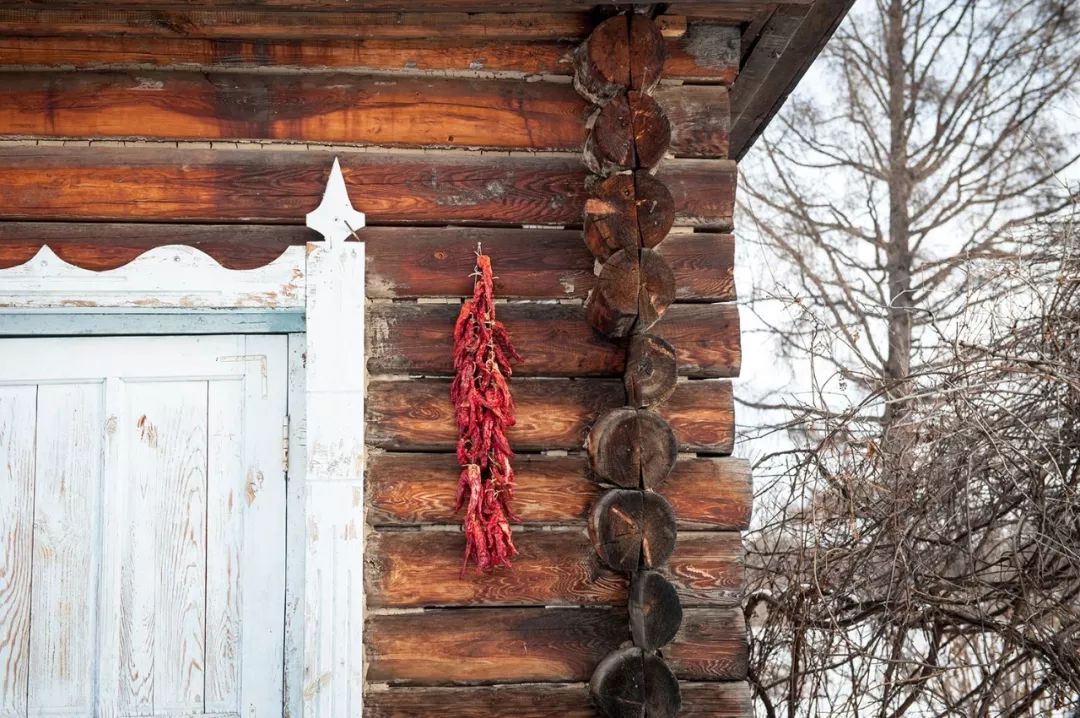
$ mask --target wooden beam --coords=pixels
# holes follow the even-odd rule
[[[460,467],[454,454],[415,454],[392,452],[373,452],[369,457],[366,477],[368,522],[375,527],[459,524],[462,515],[455,510],[452,486]],[[748,464],[740,458],[683,458],[677,462],[671,474],[659,489],[674,509],[680,529],[745,530],[749,525],[752,497],[752,486]],[[525,526],[542,525],[583,526],[593,503],[605,489],[593,479],[583,455],[561,457],[521,454],[514,461],[517,482],[513,507]]]
[[[462,569],[464,537],[460,531],[418,531],[385,529],[370,533],[365,551],[364,592],[369,609],[379,607],[400,608],[441,606],[544,605],[626,605],[628,584],[626,576],[603,566],[584,530],[546,531],[515,531],[515,543],[519,552],[514,558],[513,569],[493,576]],[[738,606],[743,579],[741,535],[737,532],[715,533],[691,532],[680,536],[674,553],[663,571],[675,585],[684,606]],[[450,475],[446,490],[452,491],[454,475]]]
[[[480,243],[498,263],[497,291],[500,297],[534,299],[583,299],[595,284],[594,260],[576,230],[452,227],[366,227],[363,234],[368,249],[367,286],[368,298],[471,297],[474,249]],[[222,225],[90,222],[0,222],[0,269],[25,263],[46,243],[66,262],[88,269],[102,270],[120,267],[152,247],[181,243],[196,247],[230,269],[251,269],[271,262],[289,246],[305,243],[314,236],[306,227],[256,224]],[[675,272],[678,301],[732,301],[735,297],[733,274],[734,239],[729,235],[703,233],[671,234],[657,249]]]
[[[516,376],[622,376],[625,368],[625,347],[595,333],[585,321],[585,308],[579,305],[562,305],[514,303],[499,308],[499,319],[505,323],[516,345],[527,348],[528,358],[513,368]],[[372,374],[397,374],[452,375],[452,332],[460,309],[458,305],[393,303],[374,305],[369,308],[368,367]],[[677,360],[681,375],[699,378],[733,377],[738,374],[740,359],[738,310],[734,304],[672,305],[652,331],[678,347]]]
[[[368,681],[405,685],[472,684],[585,681],[602,658],[630,638],[626,610],[605,608],[479,608],[467,610],[430,610],[425,612],[370,616],[367,621]],[[686,609],[680,634],[663,650],[668,664],[681,680],[713,681],[740,680],[745,676],[747,661],[745,623],[740,609]]]
[[[481,35],[435,33],[430,25],[421,24],[414,37],[393,38],[309,37],[298,33],[298,37],[200,37],[139,35],[94,35],[99,30],[92,24],[69,36],[12,34],[0,36],[0,66],[29,66],[86,69],[148,67],[211,70],[239,68],[283,68],[301,70],[375,71],[417,74],[449,73],[472,74],[482,73],[569,76],[573,71],[570,54],[587,32],[588,22],[580,23],[581,36],[560,26],[559,18],[553,18],[554,33],[549,37],[499,37],[499,31]],[[739,28],[705,21],[688,23],[680,36],[668,38],[664,77],[670,80],[731,85],[739,67]],[[59,32],[41,23],[40,33]]]
[[[178,7],[169,0],[154,7],[142,6],[137,8],[95,3],[91,5],[58,3],[33,7],[0,8],[0,34],[14,36],[56,36],[103,35],[241,39],[260,41],[274,39],[429,39],[435,35],[464,38],[512,38],[516,40],[584,37],[592,27],[592,21],[587,12],[551,13],[547,12],[479,13],[436,11],[388,12],[356,12],[352,4],[316,11],[285,8],[212,6],[208,3],[201,6]]]
[[[806,11],[797,26],[790,33],[783,49],[765,74],[745,81],[745,88],[753,87],[754,92],[733,88],[733,120],[731,138],[731,154],[737,159],[743,156],[779,109],[829,39],[852,5],[854,0],[816,0]]]
[[[0,136],[58,138],[123,138],[193,140],[271,140],[403,146],[578,151],[584,146],[586,117],[591,109],[569,84],[507,80],[411,78],[344,74],[297,74],[157,72],[8,72],[0,73]],[[726,89],[719,86],[660,87],[655,97],[671,122],[671,152],[682,157],[726,157],[729,108]]]
[[[365,697],[365,710],[369,718],[414,718],[419,715],[437,715],[443,718],[593,718],[596,714],[590,700],[587,683],[571,684],[538,684],[462,687],[392,687],[370,688]],[[752,713],[750,690],[746,682],[685,682],[681,683],[682,706],[679,715],[683,718],[744,718]]]
[[[0,219],[65,220],[295,223],[319,202],[331,157],[330,152],[274,149],[223,151],[149,146],[126,148],[8,145],[0,153]],[[408,153],[338,151],[350,192],[371,223],[575,224],[582,220],[585,198],[585,171],[575,156],[497,156],[468,153]],[[730,227],[734,207],[735,163],[724,160],[670,160],[664,163],[658,173],[673,191],[679,223],[724,230]]]
[[[517,410],[517,424],[509,433],[510,442],[516,451],[571,450],[582,446],[590,424],[603,411],[623,404],[621,381],[602,379],[518,379],[511,387]],[[449,397],[449,381],[434,379],[372,380],[368,387],[368,440],[375,447],[394,450],[449,451],[455,446],[457,438]],[[734,411],[730,382],[710,380],[681,382],[672,397],[662,405],[660,413],[673,425],[682,451],[729,455],[733,445]]]

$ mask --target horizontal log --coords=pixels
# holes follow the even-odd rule
[[[488,12],[358,12],[352,6],[315,12],[302,10],[222,7],[178,7],[170,0],[173,7],[103,7],[99,3],[75,6],[41,4],[32,8],[0,8],[0,34],[29,36],[104,35],[242,39],[254,40],[347,38],[352,39],[428,39],[433,36],[525,39],[584,37],[593,24],[586,12],[549,13],[545,12],[496,13]]]
[[[305,215],[320,202],[333,155],[338,155],[354,204],[367,214],[369,223],[418,223],[575,224],[581,222],[585,198],[585,170],[575,156],[503,156],[445,152],[408,153],[265,149],[214,150],[160,147],[32,146],[8,145],[0,153],[0,219],[170,221],[301,223]],[[659,178],[672,187],[678,222],[704,227],[729,229],[734,205],[735,164],[725,160],[669,160],[660,169]]]
[[[524,303],[497,306],[497,316],[506,326],[514,343],[525,356],[525,361],[513,363],[514,374],[518,376],[623,376],[626,357],[625,346],[607,339],[591,329],[585,321],[585,308],[579,305]],[[417,304],[396,302],[372,305],[368,311],[368,369],[371,374],[400,374],[451,375],[453,371],[453,329],[460,307],[456,304]],[[740,361],[738,308],[733,304],[693,304],[672,306],[651,330],[676,346],[679,371],[682,375],[703,378],[732,377],[738,374]]]
[[[365,715],[369,718],[414,718],[421,715],[437,715],[443,718],[594,718],[597,714],[591,703],[587,683],[572,684],[538,684],[456,687],[392,687],[369,689],[364,698]],[[682,682],[680,686],[682,699],[681,718],[744,718],[753,712],[748,683],[742,681],[727,682]]]
[[[624,395],[621,381],[605,379],[517,379],[510,387],[516,404],[517,425],[507,433],[512,446],[519,451],[534,451],[581,448],[590,425],[603,411],[623,404]],[[449,399],[449,381],[437,379],[377,380],[369,382],[367,408],[367,439],[370,444],[379,448],[398,450],[447,451],[455,446],[457,435]],[[682,381],[670,399],[660,407],[660,413],[673,425],[681,450],[717,454],[730,454],[733,442],[734,409],[730,381]]]
[[[590,108],[567,83],[332,74],[294,74],[116,71],[112,72],[0,72],[0,135],[58,138],[130,138],[186,140],[274,140],[402,146],[578,151],[584,146],[585,120]],[[727,150],[727,88],[666,86],[654,95],[673,125],[671,151],[682,157],[722,157]]]
[[[473,251],[479,242],[497,267],[496,295],[505,298],[584,298],[595,285],[594,259],[583,243],[580,231],[526,230],[395,228],[368,228],[362,233],[368,248],[367,290],[370,297],[403,299],[424,296],[468,297],[472,294]],[[734,272],[734,240],[729,234],[670,234],[656,249],[672,267],[676,280],[676,299],[680,301],[729,301],[735,299]],[[409,241],[401,241],[407,231]]]
[[[457,524],[462,516],[454,510],[453,481],[460,469],[454,454],[419,454],[371,452],[366,470],[367,521],[376,527],[434,524]],[[658,489],[672,505],[680,529],[744,530],[748,528],[751,510],[752,488],[749,467],[743,459],[684,458],[676,463],[671,475]],[[558,457],[520,454],[513,462],[517,480],[513,508],[524,525],[565,525],[584,526],[590,508],[605,488],[590,478],[586,458],[581,455]]]
[[[176,67],[218,69],[266,67],[314,70],[425,72],[482,72],[568,76],[574,73],[569,55],[587,34],[591,25],[582,15],[533,23],[527,34],[498,36],[507,31],[499,24],[490,24],[489,34],[467,33],[473,26],[460,23],[454,31],[433,39],[432,27],[411,16],[406,20],[419,24],[411,37],[399,26],[394,29],[405,37],[376,36],[385,29],[333,23],[339,17],[330,17],[309,36],[285,23],[252,38],[244,26],[219,38],[179,37],[174,30],[166,36],[145,35],[139,24],[146,16],[136,13],[123,32],[132,34],[86,35],[90,32],[120,32],[113,14],[83,15],[88,24],[76,24],[66,30],[77,35],[57,37],[63,31],[45,23],[57,15],[21,19],[0,13],[0,30],[17,34],[0,37],[0,66],[31,66],[91,69],[137,65],[166,68]],[[681,36],[667,39],[667,59],[662,76],[666,79],[731,85],[737,75],[739,56],[738,26],[689,21]],[[210,24],[205,33],[220,32],[218,24]],[[168,23],[148,31],[168,32]],[[27,31],[46,35],[27,35]]]
[[[471,297],[474,250],[479,242],[497,263],[496,293],[499,297],[533,299],[584,298],[595,283],[594,261],[576,230],[433,227],[366,227],[361,233],[367,252],[367,293],[370,298]],[[122,266],[143,252],[159,245],[180,244],[195,246],[229,268],[248,269],[268,264],[291,245],[303,244],[319,237],[306,227],[250,224],[230,225],[185,225],[148,223],[0,222],[0,269],[25,263],[46,243],[65,261],[87,269],[102,270]],[[671,234],[657,249],[674,270],[678,301],[729,301],[735,299],[733,272],[734,240],[729,234]]]
[[[513,569],[485,574],[463,569],[464,534],[459,531],[419,531],[384,529],[369,534],[365,546],[365,591],[367,606],[400,608],[442,606],[512,605],[627,605],[628,577],[603,566],[584,530],[539,531],[516,530],[513,541],[519,552],[513,559]],[[684,606],[738,606],[744,582],[741,535],[736,532],[692,532],[681,536],[666,566],[659,570],[675,585]],[[446,477],[446,491],[453,493],[453,473]]]
[[[587,681],[600,660],[630,637],[627,612],[621,608],[480,608],[467,610],[442,609],[413,613],[369,616],[366,622],[367,679],[372,682],[419,685]],[[741,680],[746,675],[747,653],[744,621],[740,609],[690,609],[685,610],[681,631],[664,650],[664,658],[680,680],[701,681]]]

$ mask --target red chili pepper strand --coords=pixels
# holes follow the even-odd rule
[[[517,519],[510,508],[513,492],[512,452],[505,432],[515,424],[514,405],[507,381],[512,374],[510,360],[523,360],[512,345],[505,327],[495,317],[493,275],[489,256],[478,254],[477,272],[472,299],[464,303],[454,328],[454,379],[451,385],[451,394],[458,431],[457,456],[462,468],[456,498],[456,510],[466,507],[464,522],[466,542],[463,572],[472,559],[479,571],[488,572],[499,566],[510,567],[510,558],[516,554],[509,521]]]

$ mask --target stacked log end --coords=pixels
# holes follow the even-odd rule
[[[586,318],[596,331],[625,345],[624,405],[597,418],[585,444],[595,480],[612,486],[593,505],[588,528],[596,553],[607,566],[630,575],[628,644],[610,653],[596,668],[589,688],[598,711],[610,718],[677,716],[681,702],[679,684],[663,657],[664,646],[674,638],[682,621],[682,608],[675,588],[660,571],[676,546],[676,519],[673,509],[659,491],[674,466],[679,449],[672,427],[655,410],[675,390],[677,375],[676,348],[649,332],[675,298],[673,271],[654,248],[664,240],[674,223],[674,205],[670,190],[650,172],[663,160],[671,141],[671,124],[651,93],[659,81],[665,58],[663,37],[652,19],[642,14],[622,14],[600,23],[575,54],[575,87],[581,95],[596,105],[584,150],[584,164],[593,174],[584,219],[584,241],[599,263],[598,280],[586,303]]]

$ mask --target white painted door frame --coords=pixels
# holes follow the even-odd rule
[[[91,322],[120,314],[168,318],[157,333],[204,333],[199,324],[210,318],[226,332],[274,331],[282,314],[303,314],[305,334],[290,333],[290,415],[300,406],[305,420],[291,423],[288,493],[291,510],[288,521],[284,715],[293,718],[335,718],[362,715],[363,671],[363,509],[365,360],[364,353],[364,243],[338,241],[291,247],[275,261],[257,270],[228,270],[199,250],[185,245],[153,248],[123,267],[98,273],[70,265],[45,246],[26,264],[0,271],[0,335],[40,334],[36,324],[62,334],[62,326]],[[228,331],[231,315],[246,321],[245,329]]]

